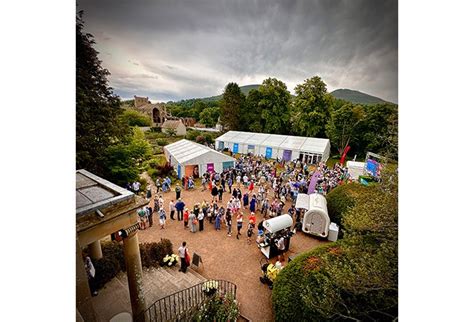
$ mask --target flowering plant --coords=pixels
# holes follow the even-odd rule
[[[175,254],[170,254],[172,255],[166,255],[163,259],[164,264],[170,266],[174,266],[178,261],[179,257]]]
[[[194,315],[192,320],[197,322],[212,321],[223,321],[236,322],[240,314],[239,304],[236,300],[231,294],[221,295],[216,294],[207,300],[199,307],[197,312]]]
[[[218,281],[213,280],[209,280],[202,285],[202,291],[207,295],[212,295],[217,291],[218,287]]]

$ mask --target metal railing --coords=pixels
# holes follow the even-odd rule
[[[139,322],[170,321],[189,321],[202,303],[209,299],[209,295],[206,295],[203,289],[204,284],[209,281],[205,281],[183,290],[174,293],[164,297],[156,301],[147,309],[134,318],[134,321]],[[228,294],[232,295],[235,300],[236,296],[236,291],[237,287],[234,283],[224,280],[212,280],[218,282],[217,290],[216,293],[224,296]]]

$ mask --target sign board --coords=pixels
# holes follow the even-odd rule
[[[233,153],[238,153],[239,145],[238,143],[234,143],[233,148]]]
[[[208,163],[207,166],[207,172],[212,173],[214,173],[214,163]]]
[[[193,253],[192,264],[198,267],[199,267],[199,263],[203,263],[201,258],[199,254]]]

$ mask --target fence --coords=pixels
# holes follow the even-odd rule
[[[134,320],[140,322],[169,321],[189,321],[200,305],[209,298],[203,291],[203,286],[207,281],[195,285],[162,298],[153,303],[150,307],[137,316]],[[218,284],[217,292],[222,295],[231,294],[235,299],[237,286],[235,284],[225,280],[216,280]]]

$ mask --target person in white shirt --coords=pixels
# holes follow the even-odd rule
[[[175,209],[176,211],[175,205],[173,201],[174,200],[170,200],[169,205],[170,217],[172,220],[176,220],[174,219]]]
[[[184,273],[186,273],[187,267],[188,266],[186,262],[186,252],[188,251],[186,247],[186,243],[187,242],[183,241],[182,246],[181,245],[178,249],[178,255],[180,258],[181,262],[181,266],[179,270],[180,271]]]

